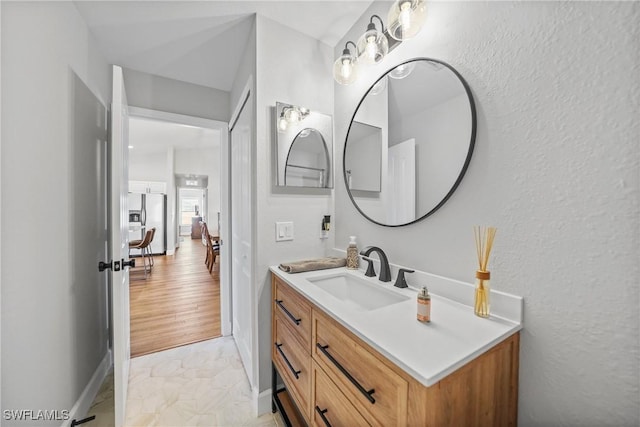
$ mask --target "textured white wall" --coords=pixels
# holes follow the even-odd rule
[[[386,250],[391,262],[470,282],[476,269],[472,227],[475,223],[499,227],[491,263],[493,287],[525,297],[525,328],[522,333],[520,366],[519,421],[521,426],[565,425],[637,426],[640,421],[638,250],[640,241],[638,124],[640,3],[586,2],[430,2],[427,25],[418,37],[396,48],[382,64],[362,74],[362,80],[350,87],[335,86],[335,131],[339,165],[349,121],[360,98],[376,76],[404,60],[415,57],[432,57],[451,63],[471,85],[478,111],[477,145],[467,174],[453,197],[432,217],[408,227],[386,228],[368,222],[359,215],[348,198],[341,173],[335,174],[336,241],[341,242],[354,233],[362,244],[377,244]],[[353,40],[366,26],[369,13],[348,34]],[[385,17],[388,4],[375,4],[371,9]],[[336,58],[345,40],[334,48]]]
[[[259,346],[260,361],[259,368],[259,386],[261,391],[269,389],[271,376],[270,363],[270,296],[271,288],[268,267],[282,262],[309,257],[324,256],[327,248],[332,247],[325,241],[320,239],[322,215],[333,214],[331,191],[318,189],[314,192],[309,190],[287,193],[272,189],[274,178],[273,163],[274,149],[273,122],[273,112],[277,101],[308,107],[311,111],[333,115],[333,87],[331,71],[333,53],[330,47],[296,31],[258,15],[257,20],[257,112],[256,116],[257,144],[256,166],[257,218],[256,278],[259,298],[258,302]],[[287,242],[275,242],[275,221],[294,221],[295,240]]]
[[[87,105],[95,106],[95,95],[106,105],[110,99],[109,66],[97,51],[97,45],[72,2],[2,2],[2,175],[2,378],[2,409],[71,409],[107,351],[104,285],[97,277],[95,239],[101,237],[96,194],[89,186],[95,182],[99,172],[95,134],[87,132],[104,122],[104,117],[98,118]],[[3,418],[2,425],[33,425],[34,421],[8,421]],[[76,115],[74,103],[93,101],[83,105],[83,114]],[[40,421],[41,426],[60,425],[60,421]]]

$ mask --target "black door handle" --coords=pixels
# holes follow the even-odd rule
[[[328,411],[328,409],[320,409],[320,407],[316,405],[315,408],[316,411],[319,415],[323,421],[326,427],[331,427],[331,425],[325,415]]]
[[[127,267],[128,266],[132,268],[136,267],[135,266],[135,259],[130,259],[129,261],[125,261],[123,258],[121,263],[123,268]]]
[[[107,269],[112,269],[113,267],[113,263],[114,262],[110,261],[107,263],[100,261],[98,267],[99,271],[102,272]]]
[[[338,368],[341,373],[345,375],[350,382],[358,389],[371,404],[375,404],[375,399],[372,395],[375,393],[375,389],[366,390],[328,351],[329,345],[322,346],[320,343],[316,343],[316,347]]]

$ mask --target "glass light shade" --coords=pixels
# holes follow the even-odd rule
[[[336,60],[334,64],[333,71],[334,78],[339,84],[348,85],[354,82],[357,78],[357,65],[356,58],[352,55],[348,49],[345,49],[340,57]]]
[[[402,79],[408,76],[414,69],[416,65],[416,62],[412,62],[408,63],[399,65],[388,73],[388,76],[395,79]]]
[[[285,108],[284,112],[284,116],[286,120],[290,123],[294,123],[300,121],[300,114],[297,108],[293,107],[288,107],[290,108]]]
[[[400,41],[409,39],[415,36],[421,29],[426,17],[426,6],[424,0],[396,0],[389,11],[388,16],[388,31],[392,38]]]
[[[380,62],[385,57],[389,50],[388,41],[385,35],[375,28],[374,24],[369,24],[367,31],[358,39],[356,52],[357,50],[358,61],[364,64],[374,64]]]
[[[288,122],[284,116],[285,115],[281,115],[278,121],[278,127],[280,131],[284,131],[286,130],[288,126]]]
[[[381,93],[386,89],[387,85],[387,76],[385,75],[376,83],[374,85],[371,89],[369,93],[369,94],[373,95],[377,95]]]

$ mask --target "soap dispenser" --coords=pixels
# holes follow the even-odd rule
[[[346,267],[349,269],[358,269],[359,263],[359,257],[356,240],[356,236],[350,236],[349,244],[347,250],[347,258]]]
[[[417,299],[417,320],[421,322],[430,322],[431,302],[431,298],[426,287],[423,287],[418,294]]]

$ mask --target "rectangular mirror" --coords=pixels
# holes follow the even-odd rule
[[[332,172],[333,156],[332,120],[331,116],[309,110],[303,107],[277,102],[275,118],[276,164],[277,173],[276,180],[276,186],[316,188],[333,188],[333,176]]]

